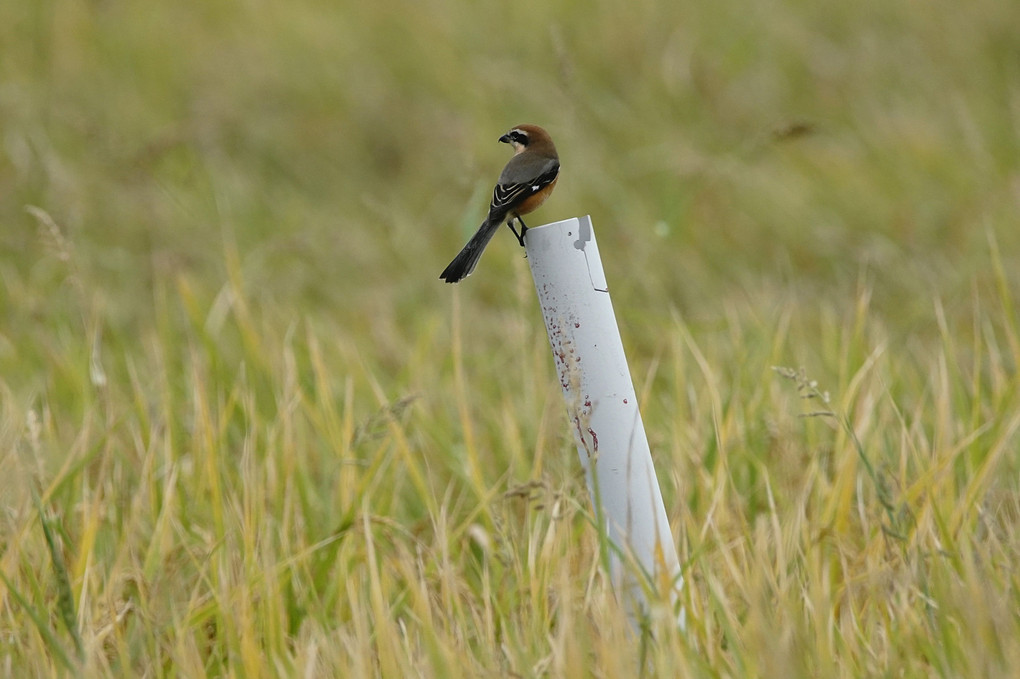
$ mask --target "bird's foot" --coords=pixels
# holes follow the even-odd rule
[[[520,224],[521,228],[519,235],[517,230],[512,227],[512,221],[510,224],[511,228],[516,236],[521,247],[525,247],[524,237],[528,229],[528,228],[521,218],[520,216],[516,217],[516,221]]]
[[[524,237],[527,227],[521,222],[522,229],[519,233],[513,224],[513,220],[507,221],[507,225],[511,230],[521,246],[521,247],[525,247]]]

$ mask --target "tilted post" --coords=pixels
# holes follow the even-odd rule
[[[527,254],[575,439],[595,511],[610,546],[610,567],[612,580],[634,618],[634,603],[644,612],[649,609],[645,591],[669,592],[669,602],[675,606],[682,583],[680,567],[614,312],[590,218],[585,216],[529,229],[526,236]],[[625,566],[631,558],[639,568]],[[650,578],[642,585],[642,573]]]

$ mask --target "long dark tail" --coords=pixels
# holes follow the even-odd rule
[[[493,220],[489,219],[482,223],[478,230],[466,245],[441,274],[440,278],[449,283],[456,283],[471,274],[474,269],[486,246],[501,225],[502,219]]]

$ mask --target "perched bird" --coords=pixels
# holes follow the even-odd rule
[[[520,217],[539,207],[551,193],[557,181],[560,165],[553,141],[545,130],[535,125],[523,124],[515,127],[499,138],[500,142],[511,144],[514,150],[514,155],[503,169],[494,190],[487,217],[473,237],[441,274],[440,278],[449,283],[456,283],[472,273],[484,249],[501,224],[505,221],[523,247],[524,235],[528,228]],[[514,219],[521,225],[520,234],[513,226]]]

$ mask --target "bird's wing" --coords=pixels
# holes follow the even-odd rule
[[[555,180],[559,172],[559,160],[548,158],[525,158],[520,162],[514,162],[523,156],[514,156],[504,169],[494,190],[489,213],[505,213]]]

